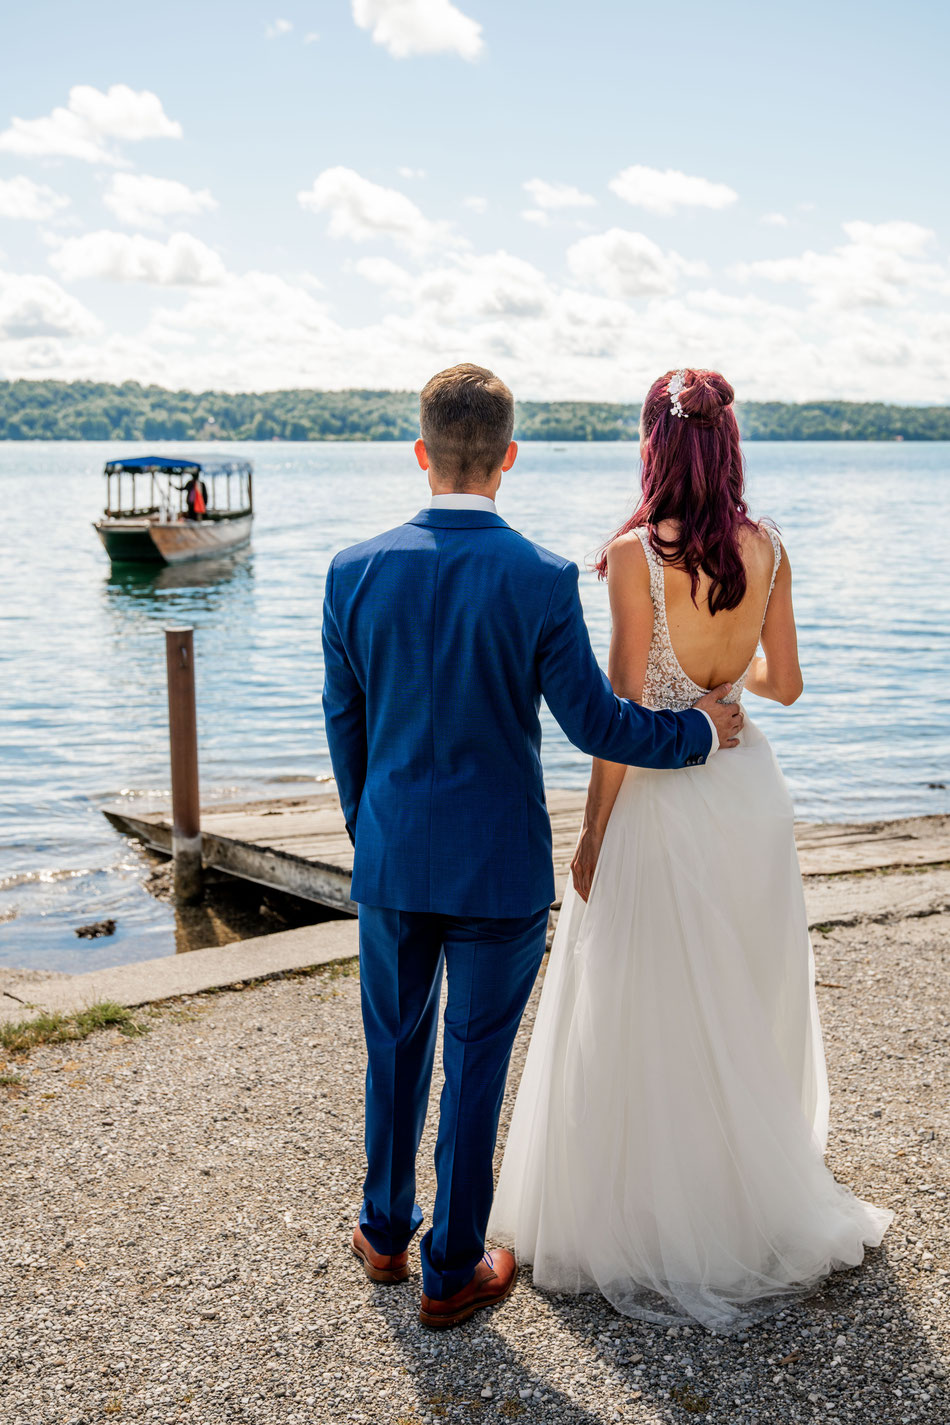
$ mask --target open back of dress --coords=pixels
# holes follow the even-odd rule
[[[653,630],[641,702],[646,706],[655,709],[683,710],[690,707],[710,689],[697,684],[683,669],[673,647],[667,612],[664,562],[652,547],[646,527],[636,530],[644,551],[650,572],[650,584],[654,615]],[[773,543],[774,562],[769,590],[759,627],[761,633],[781,559],[781,544],[778,536],[770,527],[763,526]],[[727,702],[739,702],[756,653],[754,648],[744,670],[735,680]]]

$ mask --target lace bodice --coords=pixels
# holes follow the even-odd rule
[[[641,701],[644,706],[651,709],[686,710],[709,690],[698,685],[683,671],[672,646],[667,619],[664,583],[664,563],[650,545],[648,528],[642,527],[635,531],[642,544],[649,568],[651,595],[654,612],[653,631]],[[766,612],[780,563],[781,547],[778,535],[768,525],[762,525],[774,546],[774,563]],[[742,676],[734,682],[727,702],[739,702],[755,655],[755,651]]]

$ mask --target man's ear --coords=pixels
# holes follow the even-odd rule
[[[429,460],[424,440],[420,437],[414,444],[414,450],[415,456],[420,467],[424,471],[428,471],[429,467]]]
[[[517,457],[518,451],[518,446],[516,442],[512,441],[508,447],[501,468],[503,473],[511,469]]]

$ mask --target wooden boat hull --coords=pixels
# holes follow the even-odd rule
[[[151,539],[164,563],[175,564],[234,551],[246,545],[251,537],[253,516],[249,513],[238,517],[224,519],[186,520],[163,524],[155,522],[150,529]]]
[[[96,522],[95,528],[112,562],[150,563],[175,565],[193,560],[228,554],[245,546],[251,538],[253,515],[247,513],[231,518],[211,518],[199,521],[187,520],[167,522],[145,518],[107,519]]]

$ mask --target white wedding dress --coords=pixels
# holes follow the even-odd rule
[[[823,1159],[828,1123],[828,1092],[810,942],[788,790],[766,737],[747,718],[738,748],[717,753],[705,766],[672,772],[629,768],[609,820],[588,903],[566,891],[508,1138],[488,1238],[512,1246],[543,1289],[571,1292],[598,1290],[622,1313],[655,1322],[691,1317],[720,1334],[735,1330],[815,1287],[832,1269],[860,1264],[866,1245],[878,1245],[894,1214],[860,1200],[834,1180]],[[642,701],[650,708],[685,709],[706,692],[686,676],[673,653],[666,619],[663,566],[639,530],[650,568],[654,626]],[[776,573],[782,547],[773,534]],[[740,698],[747,671],[729,697]]]

